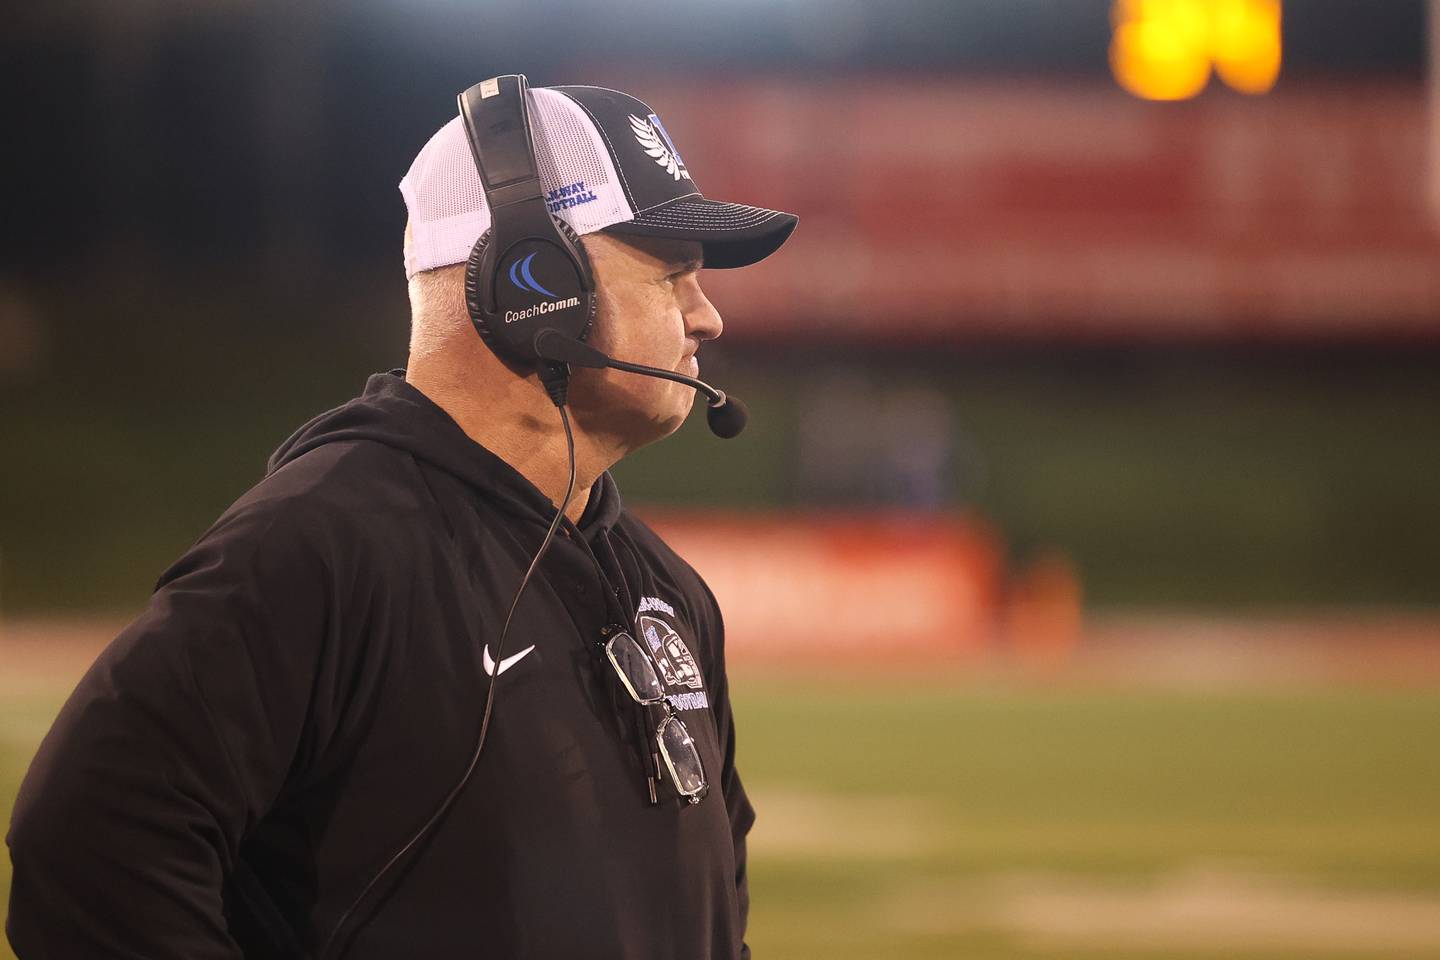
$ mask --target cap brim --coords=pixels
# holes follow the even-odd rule
[[[736,268],[756,263],[777,250],[788,238],[798,223],[797,215],[759,207],[691,197],[675,200],[643,211],[633,219],[607,226],[605,232],[627,235],[695,240],[702,244],[705,268]]]

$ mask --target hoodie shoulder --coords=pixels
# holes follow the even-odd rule
[[[421,507],[417,491],[424,489],[424,482],[413,459],[406,451],[372,440],[350,439],[324,444],[286,461],[271,472],[250,491],[256,498],[281,502],[298,502],[309,508],[335,511],[358,520],[378,512],[407,511]]]
[[[404,533],[420,527],[415,515],[423,508],[405,474],[415,468],[405,453],[362,441],[348,441],[325,445],[292,460],[265,477],[230,505],[181,558],[161,575],[157,589],[196,565],[212,562],[213,556],[229,556],[241,569],[286,568],[306,558],[326,570],[361,561],[363,557],[392,556],[403,552]]]

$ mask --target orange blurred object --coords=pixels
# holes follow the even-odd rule
[[[1010,584],[1004,617],[1006,640],[1017,665],[1029,671],[1045,673],[1059,670],[1071,661],[1079,645],[1082,631],[1082,590],[1077,572],[1069,556],[1056,548],[1041,553],[1019,571]]]
[[[833,659],[875,658],[888,664],[970,656],[988,650],[996,633],[1001,555],[1000,540],[984,521],[964,516],[921,514],[767,514],[664,513],[646,510],[641,515],[705,577],[719,601],[725,622],[728,661],[813,659],[817,667]]]

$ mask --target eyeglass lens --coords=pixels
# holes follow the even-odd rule
[[[658,739],[663,758],[678,792],[688,797],[699,794],[706,786],[701,759],[694,743],[683,723],[676,716],[669,716],[661,723],[658,733]]]
[[[607,655],[617,670],[633,698],[644,705],[660,702],[664,697],[664,688],[653,662],[630,634],[621,632],[614,635],[606,645]]]

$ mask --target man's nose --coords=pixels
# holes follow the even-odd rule
[[[684,305],[683,311],[687,336],[692,336],[702,342],[718,338],[723,330],[723,321],[719,313],[700,288],[697,282],[692,280],[693,288]]]

